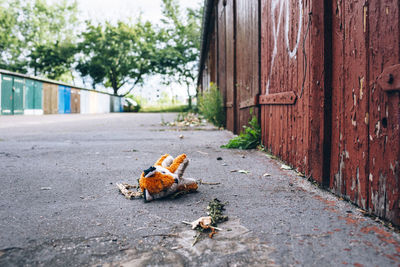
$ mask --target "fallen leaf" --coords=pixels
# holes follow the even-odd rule
[[[357,211],[362,212],[360,213],[366,214],[368,212],[366,211],[361,209],[357,209]]]
[[[286,170],[292,170],[292,167],[288,166],[289,165],[282,164],[281,167],[281,169]]]

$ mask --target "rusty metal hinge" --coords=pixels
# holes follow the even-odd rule
[[[378,78],[377,81],[378,85],[382,88],[383,91],[388,91],[386,92],[393,91],[400,91],[400,64],[398,64],[385,68]]]
[[[296,93],[293,91],[287,91],[289,92],[276,93],[265,95],[261,95],[259,99],[259,103],[262,105],[290,105],[295,104],[297,97]]]

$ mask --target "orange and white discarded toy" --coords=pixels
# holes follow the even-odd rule
[[[186,154],[182,154],[175,158],[166,153],[151,167],[143,171],[139,180],[139,184],[140,188],[143,193],[144,200],[147,202],[152,200],[162,198],[178,192],[192,192],[197,190],[198,186],[196,180],[189,178],[182,178],[183,174],[189,162],[187,158]]]

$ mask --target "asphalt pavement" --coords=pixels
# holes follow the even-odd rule
[[[177,114],[116,114],[94,115],[0,116],[0,266],[342,266],[400,266],[400,234],[377,219],[369,217],[356,207],[311,183],[292,170],[281,169],[282,163],[260,151],[227,150],[219,147],[234,136],[229,132],[210,126],[179,127],[162,125],[161,122],[173,121]],[[183,176],[202,180],[197,193],[145,203],[142,199],[129,200],[120,194],[115,184],[121,182],[136,184],[142,170],[147,169],[164,153],[175,155],[186,153],[191,162]],[[218,226],[223,229],[211,239],[204,235],[193,247],[194,236],[198,233],[181,221],[193,221],[206,214],[208,202],[216,198],[227,204],[225,213],[230,219]]]

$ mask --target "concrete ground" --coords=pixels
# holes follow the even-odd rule
[[[0,117],[0,266],[236,266],[400,266],[400,236],[377,221],[366,216],[354,206],[316,187],[293,171],[280,169],[281,163],[258,151],[221,150],[220,146],[232,137],[231,132],[218,130],[209,126],[180,129],[161,125],[160,121],[172,121],[177,114],[107,114],[103,115],[61,115]],[[186,153],[191,161],[184,176],[221,184],[214,185],[206,184],[200,185],[198,192],[177,198],[144,203],[142,199],[126,200],[118,191],[114,183],[122,181],[135,184],[142,170],[148,168],[164,153],[175,155]],[[227,203],[225,213],[230,220],[219,225],[223,230],[212,239],[205,237],[192,247],[194,231],[180,222],[193,220],[205,215],[208,202],[215,197]],[[233,170],[246,170],[250,173],[230,172]]]

